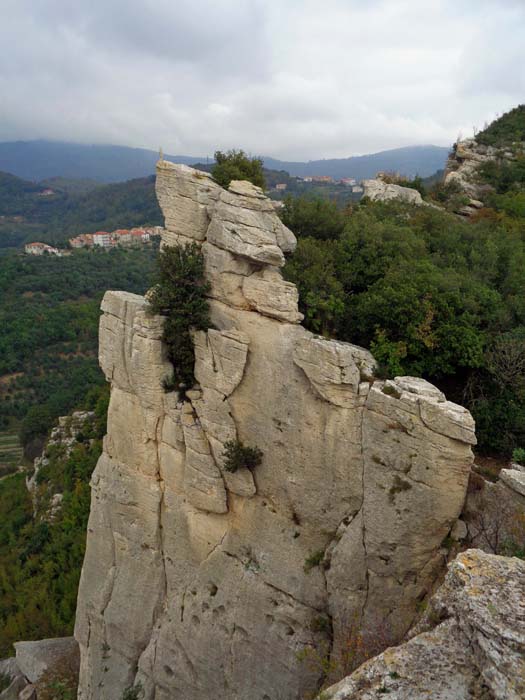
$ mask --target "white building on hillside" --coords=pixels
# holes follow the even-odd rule
[[[31,243],[25,244],[24,249],[26,254],[33,255],[42,255],[46,253],[53,255],[62,256],[62,251],[56,248],[44,243],[40,242],[33,242]]]
[[[111,233],[100,231],[93,234],[93,244],[96,246],[105,247],[103,248],[111,247],[113,244]]]

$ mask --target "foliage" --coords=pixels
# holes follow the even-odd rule
[[[318,197],[295,197],[287,196],[284,201],[284,206],[280,213],[283,223],[291,229],[297,237],[312,237],[320,240],[337,239],[344,229],[346,218],[343,212],[332,201]]]
[[[204,279],[204,258],[197,244],[188,245],[165,246],[160,253],[158,262],[159,270],[158,282],[150,295],[150,303],[153,312],[165,315],[163,339],[167,346],[169,359],[173,366],[173,376],[165,381],[165,390],[185,390],[194,384],[194,356],[192,332],[196,330],[205,330],[210,326],[208,301],[206,296],[209,290],[209,285]]]
[[[311,237],[299,237],[297,250],[285,267],[285,277],[297,284],[300,294],[300,309],[305,315],[305,325],[313,331],[371,348],[380,363],[380,372],[383,376],[410,375],[422,376],[445,386],[451,399],[468,404],[477,421],[479,445],[484,452],[497,451],[509,454],[516,445],[525,443],[525,335],[518,337],[520,328],[525,325],[525,220],[500,215],[471,222],[432,208],[413,208],[397,202],[360,205],[345,213],[345,228],[336,239],[322,240]]]
[[[517,464],[525,465],[525,448],[520,447],[514,449],[512,454],[512,458],[514,462],[519,463]]]
[[[298,246],[294,255],[289,261],[284,270],[285,277],[297,285],[299,292],[299,303],[301,312],[305,315],[306,323],[311,329],[326,336],[334,334],[338,327],[345,310],[345,299],[344,288],[336,275],[336,249],[331,241],[319,241],[312,238],[303,238],[298,241]]]
[[[70,256],[62,258],[21,256],[13,253],[0,257],[0,354],[0,425],[4,427],[20,421],[20,435],[27,454],[32,458],[39,452],[43,439],[58,416],[68,413],[72,408],[81,406],[89,389],[105,383],[97,359],[99,307],[103,293],[109,288],[119,288],[138,293],[145,292],[153,276],[155,251],[151,249],[128,250],[117,249],[109,251],[76,251]]]
[[[306,574],[314,568],[321,566],[324,558],[324,550],[317,550],[307,557],[304,564],[304,570]]]
[[[224,459],[224,469],[229,472],[233,473],[242,468],[246,468],[251,471],[262,462],[263,453],[259,448],[255,447],[246,446],[241,442],[237,440],[226,441],[223,455]]]
[[[494,121],[476,135],[476,141],[481,144],[496,146],[503,146],[511,144],[514,142],[521,142],[525,141],[525,105],[519,105]]]
[[[124,690],[121,700],[140,700],[143,696],[143,689],[140,681],[138,684],[129,687]]]
[[[506,193],[522,189],[525,184],[525,157],[521,155],[510,161],[498,159],[486,161],[480,165],[477,171],[478,176],[484,182],[493,187],[498,195],[503,195]],[[501,208],[509,202],[510,198],[496,197],[490,203],[497,208]]]
[[[263,161],[259,158],[251,158],[242,150],[230,150],[225,153],[218,151],[215,152],[214,157],[216,162],[211,171],[212,175],[218,184],[227,189],[232,180],[247,180],[255,185],[264,189],[266,187],[263,170]]]
[[[53,456],[46,468],[45,479],[53,481],[49,493],[59,491],[63,493],[62,507],[55,519],[49,522],[38,517],[33,520],[31,499],[25,485],[24,474],[16,474],[0,482],[0,588],[0,654],[3,658],[11,653],[11,644],[21,639],[34,639],[71,635],[73,627],[79,577],[84,554],[86,530],[90,503],[89,479],[101,451],[101,439],[77,444],[69,458],[58,455]]]

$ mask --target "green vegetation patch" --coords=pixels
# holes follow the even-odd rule
[[[89,407],[95,411],[95,419],[84,429],[84,434],[68,456],[60,449],[50,449],[48,462],[42,469],[42,476],[39,480],[39,509],[35,519],[30,495],[25,485],[25,474],[19,473],[0,480],[0,571],[0,657],[4,658],[12,654],[12,643],[21,639],[28,640],[71,635],[73,630],[78,585],[85,547],[86,531],[90,505],[89,480],[102,449],[102,436],[105,431],[108,392],[105,386],[97,395],[93,392]],[[51,521],[47,515],[51,497],[55,493],[63,493],[61,508]]]
[[[525,105],[519,105],[494,121],[476,135],[476,141],[481,144],[495,146],[502,146],[509,145],[515,142],[525,142]]]
[[[468,407],[476,418],[479,447],[482,451],[511,455],[512,449],[525,443],[525,221],[517,207],[512,216],[490,210],[493,214],[470,221],[430,207],[411,207],[399,202],[359,204],[343,213],[344,227],[340,233],[334,228],[329,238],[317,237],[316,230],[324,225],[327,213],[297,200],[291,210],[297,221],[301,221],[301,206],[306,219],[318,216],[298,239],[297,249],[284,268],[285,277],[296,284],[300,292],[299,309],[305,316],[304,324],[314,332],[370,348],[380,364],[379,377],[408,375],[423,377],[443,387],[450,399]]]
[[[234,473],[243,467],[251,471],[257,467],[262,461],[263,453],[259,448],[255,447],[245,446],[241,441],[232,441],[225,442],[225,447],[223,455],[224,459],[224,469],[229,472]]]
[[[173,366],[173,375],[165,380],[164,387],[166,391],[176,390],[182,394],[194,384],[194,365],[195,361],[192,334],[195,330],[207,330],[210,325],[207,295],[209,286],[204,277],[204,259],[198,244],[165,246],[160,253],[158,263],[158,282],[152,290],[149,300],[153,312],[165,315],[163,339],[168,349],[168,357]]]
[[[81,406],[89,390],[105,383],[97,360],[99,311],[102,296],[109,287],[143,294],[153,281],[156,253],[151,247],[137,250],[76,251],[70,256],[62,258],[44,256],[36,258],[10,253],[0,258],[0,416],[0,429],[4,434],[13,432],[15,424],[20,423],[21,444],[32,459],[39,453],[44,439],[57,417]],[[0,464],[3,443],[0,438]]]
[[[218,151],[215,152],[214,157],[216,162],[211,171],[213,177],[222,187],[227,188],[232,180],[247,180],[251,182],[255,185],[263,189],[266,187],[263,169],[263,161],[258,158],[251,158],[242,150],[231,150],[225,153]]]

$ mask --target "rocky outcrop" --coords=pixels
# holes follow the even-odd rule
[[[65,637],[31,641],[22,641],[14,644],[16,655],[16,664],[29,683],[33,684],[40,680],[45,674],[54,669],[66,660],[68,664],[78,667],[78,646],[73,637]]]
[[[19,693],[25,688],[28,683],[26,679],[21,672],[14,657],[0,660],[0,678],[3,682],[4,689],[0,691],[0,700],[17,700]]]
[[[499,148],[478,143],[474,138],[459,141],[455,144],[446,164],[444,184],[456,189],[459,193],[463,193],[465,201],[460,204],[457,212],[464,216],[471,216],[483,207],[488,194],[493,193],[493,188],[483,180],[479,172],[481,166],[489,161],[509,162],[522,155],[525,144],[518,143],[511,146]]]
[[[372,201],[382,201],[382,202],[395,200],[404,202],[409,204],[420,205],[426,204],[423,200],[419,191],[415,189],[391,183],[387,183],[379,179],[369,179],[362,182],[364,192],[363,196],[367,197]]]
[[[90,428],[94,419],[94,411],[75,411],[71,415],[59,417],[57,425],[52,429],[41,455],[34,460],[34,470],[31,476],[26,478],[26,485],[31,497],[33,505],[33,518],[39,516],[48,521],[52,521],[61,508],[63,493],[54,491],[54,483],[39,484],[39,474],[42,469],[49,465],[51,452],[56,455],[59,451],[61,456],[65,461],[70,455],[82,433]]]
[[[483,206],[483,201],[492,188],[483,183],[478,174],[479,167],[490,160],[494,160],[498,155],[498,150],[494,147],[478,144],[475,139],[465,139],[455,144],[446,164],[444,184],[453,187],[466,196],[465,201],[457,212],[468,217]]]
[[[35,641],[22,641],[14,644],[16,657],[0,661],[0,674],[6,676],[11,680],[11,684],[0,695],[0,700],[36,700],[43,698],[55,697],[53,690],[57,691],[57,683],[64,693],[68,692],[67,697],[72,697],[72,691],[77,685],[79,661],[79,654],[78,645],[73,637],[65,637],[39,640]]]
[[[100,329],[100,362],[112,389],[103,454],[94,473],[86,555],[81,578],[75,635],[81,648],[80,699],[119,698],[126,687],[140,681],[147,699],[222,700],[296,700],[320,687],[323,671],[299,660],[305,650],[324,649],[336,659],[347,640],[348,624],[356,619],[365,630],[379,614],[395,639],[406,633],[445,559],[441,545],[462,510],[475,440],[472,416],[423,380],[401,377],[389,382],[374,381],[375,360],[365,349],[315,336],[300,325],[296,288],[283,281],[279,269],[296,242],[261,191],[248,183],[234,181],[226,192],[206,174],[161,160],[157,170],[157,191],[167,224],[162,243],[195,242],[202,247],[210,283],[211,330],[195,334],[195,385],[183,401],[162,389],[162,379],[171,373],[162,342],[162,317],[150,315],[146,299],[119,291],[105,294]],[[244,468],[232,474],[224,469],[224,445],[234,439],[263,450],[263,462],[252,472]]]
[[[453,700],[518,700],[525,697],[525,616],[523,604],[525,597],[525,562],[519,559],[494,556],[478,550],[469,550],[459,555],[450,566],[444,583],[430,602],[424,618],[416,630],[418,634],[401,646],[392,648],[365,663],[350,676],[323,693],[323,700],[371,700],[386,694],[394,700]]]

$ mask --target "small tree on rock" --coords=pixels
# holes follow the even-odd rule
[[[230,150],[225,153],[217,150],[214,155],[216,162],[212,169],[211,173],[216,182],[226,189],[232,180],[246,180],[259,187],[265,189],[265,180],[263,170],[263,161],[259,158],[251,158],[242,150]]]

